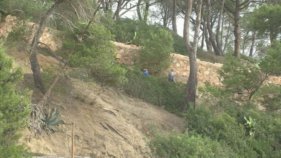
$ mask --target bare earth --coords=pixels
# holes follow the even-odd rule
[[[92,83],[86,83],[75,79],[71,79],[72,89],[68,94],[52,96],[51,102],[52,106],[58,107],[61,112],[63,120],[68,123],[74,122],[75,126],[74,130],[75,134],[75,151],[76,155],[85,156],[93,156],[101,158],[113,157],[120,158],[146,158],[153,157],[148,146],[149,140],[153,133],[158,132],[180,132],[184,130],[184,120],[160,108],[137,99],[131,98],[110,88],[104,88]],[[50,135],[44,134],[35,138],[26,130],[23,142],[35,153],[42,153],[48,155],[52,155],[69,156],[71,147],[71,126],[67,125],[62,125],[60,131]]]

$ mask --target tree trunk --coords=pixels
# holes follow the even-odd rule
[[[138,0],[137,5],[137,13],[139,21],[142,21],[141,6],[141,4],[142,0]]]
[[[29,51],[30,55],[29,59],[31,64],[31,69],[33,73],[33,75],[35,86],[36,87],[43,93],[47,92],[45,90],[45,88],[41,77],[40,66],[37,57],[36,48],[37,50],[38,43],[41,36],[45,27],[45,24],[47,20],[52,13],[55,9],[60,3],[64,2],[64,0],[56,0],[55,2],[41,18],[39,24],[37,31],[36,31],[32,40],[31,47]]]
[[[196,99],[197,77],[196,73],[197,73],[196,55],[190,43],[189,37],[190,35],[189,28],[190,30],[190,21],[189,21],[191,17],[192,7],[193,1],[191,0],[187,0],[186,3],[186,8],[184,24],[184,34],[185,44],[187,48],[189,57],[190,69],[189,78],[188,78],[186,94],[186,99],[188,106],[195,105]],[[186,106],[185,109],[183,110],[186,110]]]
[[[231,33],[232,32],[231,29],[232,29],[231,26],[231,22],[229,22],[227,31],[225,39],[223,48],[222,52],[225,52],[227,48],[229,37],[230,39]]]
[[[197,74],[197,53],[198,43],[199,37],[199,33],[201,22],[201,20],[202,0],[199,0],[198,5],[196,11],[196,20],[194,37],[193,46],[193,50],[190,54],[189,58],[190,64],[190,72],[187,85],[187,93],[188,101],[191,102],[195,109],[196,102],[197,86],[198,81]],[[189,104],[190,106],[190,103]]]
[[[143,21],[146,23],[147,23],[149,12],[149,6],[150,8],[149,0],[146,0],[145,5],[144,13],[143,17]]]
[[[236,0],[235,7],[234,23],[234,30],[235,42],[234,55],[235,57],[239,57],[240,55],[240,44],[241,38],[240,25],[239,21],[240,23],[240,0]]]
[[[205,37],[205,32],[204,21],[203,23],[202,33],[201,46],[200,47],[202,51],[204,49]]]
[[[116,11],[115,12],[113,18],[114,19],[118,20],[120,18],[119,14],[120,14],[121,7],[123,2],[123,0],[118,0],[117,5]]]
[[[94,21],[97,13],[98,12],[101,5],[101,4],[98,0],[97,6],[91,18],[85,28],[82,32],[85,33],[87,31],[88,31],[89,28]]]
[[[224,54],[222,52],[222,44],[220,36],[222,34],[220,33],[222,24],[222,19],[224,8],[224,6],[225,0],[222,0],[221,9],[219,14],[218,23],[216,31],[216,41],[218,50],[220,55]]]
[[[210,0],[208,0],[207,3],[207,28],[209,35],[209,40],[212,45],[213,49],[214,49],[214,53],[217,55],[221,55],[219,49],[217,47],[217,43],[215,41],[213,31],[212,29],[210,15],[211,17],[211,4]]]
[[[177,14],[176,12],[177,10],[177,3],[176,5],[177,0],[173,0],[172,13],[172,25],[173,31],[176,35],[177,33],[177,27],[176,20],[177,16],[176,18]]]
[[[207,24],[206,18],[203,23],[204,33],[205,39],[207,50],[209,53],[212,52],[213,52],[211,43],[210,42],[208,32],[206,22]]]
[[[252,35],[252,40],[251,47],[249,52],[249,56],[252,57],[253,57],[253,52],[256,38],[256,31],[254,31]]]

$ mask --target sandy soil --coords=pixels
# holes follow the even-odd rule
[[[93,83],[88,83],[75,79],[70,79],[72,87],[68,94],[60,94],[54,93],[51,99],[51,107],[56,107],[60,110],[63,120],[67,123],[74,122],[75,144],[75,154],[82,156],[93,156],[101,158],[111,157],[122,158],[148,158],[152,156],[149,146],[149,141],[153,134],[160,132],[179,132],[184,131],[184,120],[160,108],[137,99],[129,97],[113,89],[106,87],[102,87]],[[34,153],[42,153],[48,155],[52,155],[69,156],[71,143],[71,126],[67,125],[61,125],[59,132],[50,135],[44,134],[34,138],[29,131],[26,131],[24,136],[23,141]]]

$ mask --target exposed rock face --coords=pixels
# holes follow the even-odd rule
[[[12,16],[8,15],[5,19],[3,23],[0,24],[0,38],[7,38],[9,33],[11,32],[16,25],[18,20],[17,19],[15,16]]]
[[[3,23],[0,24],[0,38],[7,38],[10,32],[12,32],[14,28],[20,25],[26,26],[26,29],[30,30],[31,34],[27,35],[26,40],[30,43],[31,43],[33,36],[38,26],[34,23],[30,22],[24,23],[24,22],[19,20],[14,16],[12,16],[8,15],[5,19]],[[45,48],[49,49],[53,51],[57,51],[58,49],[62,47],[62,40],[55,36],[59,32],[57,31],[46,27],[44,30],[42,35],[39,41],[42,42],[39,46]]]
[[[198,58],[197,62],[198,64],[198,77],[199,85],[208,82],[213,85],[217,85],[217,86],[221,85],[221,83],[217,72],[222,65],[223,64],[215,63],[215,64],[203,61],[200,61]],[[171,62],[172,62],[169,69],[173,69],[176,73],[176,81],[184,83],[186,83],[188,78],[189,72],[189,59],[188,57],[183,55],[171,53]]]

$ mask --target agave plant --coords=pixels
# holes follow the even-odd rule
[[[244,125],[245,127],[248,135],[250,136],[254,136],[255,130],[255,120],[251,117],[249,115],[248,119],[245,115],[244,118],[245,122]]]
[[[48,132],[53,132],[57,131],[57,126],[61,124],[64,124],[64,121],[61,119],[60,114],[60,113],[56,108],[52,108],[52,109],[45,113],[45,117],[42,119],[43,123],[43,129],[44,129]]]

